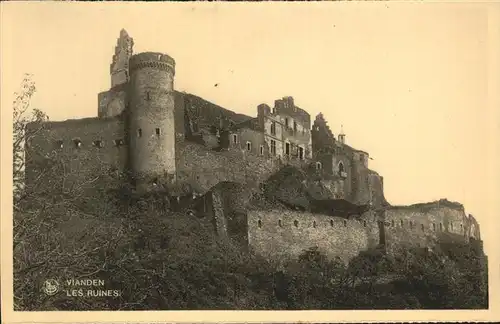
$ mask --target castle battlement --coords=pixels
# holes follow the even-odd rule
[[[134,55],[130,58],[129,65],[130,74],[135,70],[147,67],[151,68],[160,69],[170,72],[175,75],[175,61],[173,58],[166,54],[154,52],[145,52]]]

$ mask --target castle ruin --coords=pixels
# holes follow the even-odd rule
[[[272,107],[264,103],[257,106],[257,116],[253,117],[231,111],[191,94],[174,90],[176,60],[166,54],[151,52],[133,54],[134,40],[122,29],[110,67],[111,88],[98,94],[97,117],[43,123],[41,131],[27,143],[27,154],[32,157],[26,167],[26,182],[34,180],[39,163],[50,153],[65,163],[70,182],[92,185],[90,179],[100,174],[119,173],[128,174],[127,180],[139,193],[164,189],[175,203],[188,196],[197,210],[213,218],[216,232],[222,237],[233,238],[272,260],[285,261],[311,247],[317,247],[331,257],[338,257],[347,261],[362,251],[383,246],[388,252],[406,246],[433,247],[440,239],[480,242],[479,226],[472,215],[466,215],[462,205],[445,200],[409,206],[391,206],[384,197],[383,178],[369,167],[369,154],[348,145],[343,131],[335,137],[321,113],[313,119],[289,96],[277,99]],[[27,127],[40,127],[30,123]]]

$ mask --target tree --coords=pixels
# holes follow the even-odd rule
[[[15,93],[15,98],[13,102],[13,175],[14,197],[14,205],[16,208],[24,188],[25,153],[25,145],[39,130],[38,128],[27,130],[26,125],[31,122],[40,122],[47,121],[48,117],[45,113],[38,109],[30,109],[31,100],[36,91],[36,86],[30,74],[25,74],[24,78],[22,82],[20,91]]]

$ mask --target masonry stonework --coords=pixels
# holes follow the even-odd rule
[[[34,182],[49,158],[59,160],[68,184],[92,187],[93,179],[122,172],[129,177],[119,179],[140,193],[161,188],[171,201],[193,201],[203,215],[212,218],[215,230],[220,237],[233,240],[279,263],[296,257],[308,248],[317,247],[330,257],[347,261],[362,251],[382,246],[391,253],[404,246],[434,247],[439,241],[480,241],[479,223],[470,215],[466,216],[463,206],[446,201],[408,206],[391,206],[384,197],[383,177],[368,167],[369,153],[348,146],[343,133],[335,137],[321,113],[316,116],[312,125],[309,113],[296,105],[293,97],[285,96],[276,100],[272,108],[266,104],[258,104],[256,117],[240,114],[188,93],[176,91],[174,86],[175,60],[167,54],[152,52],[133,54],[133,41],[123,29],[120,34],[110,68],[111,88],[98,94],[97,117],[27,125],[38,130],[27,143],[26,183]],[[261,197],[268,205],[260,205],[254,197]]]

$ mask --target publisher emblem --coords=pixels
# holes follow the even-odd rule
[[[49,279],[45,281],[42,289],[47,295],[51,296],[56,294],[59,290],[59,283],[54,279]]]

